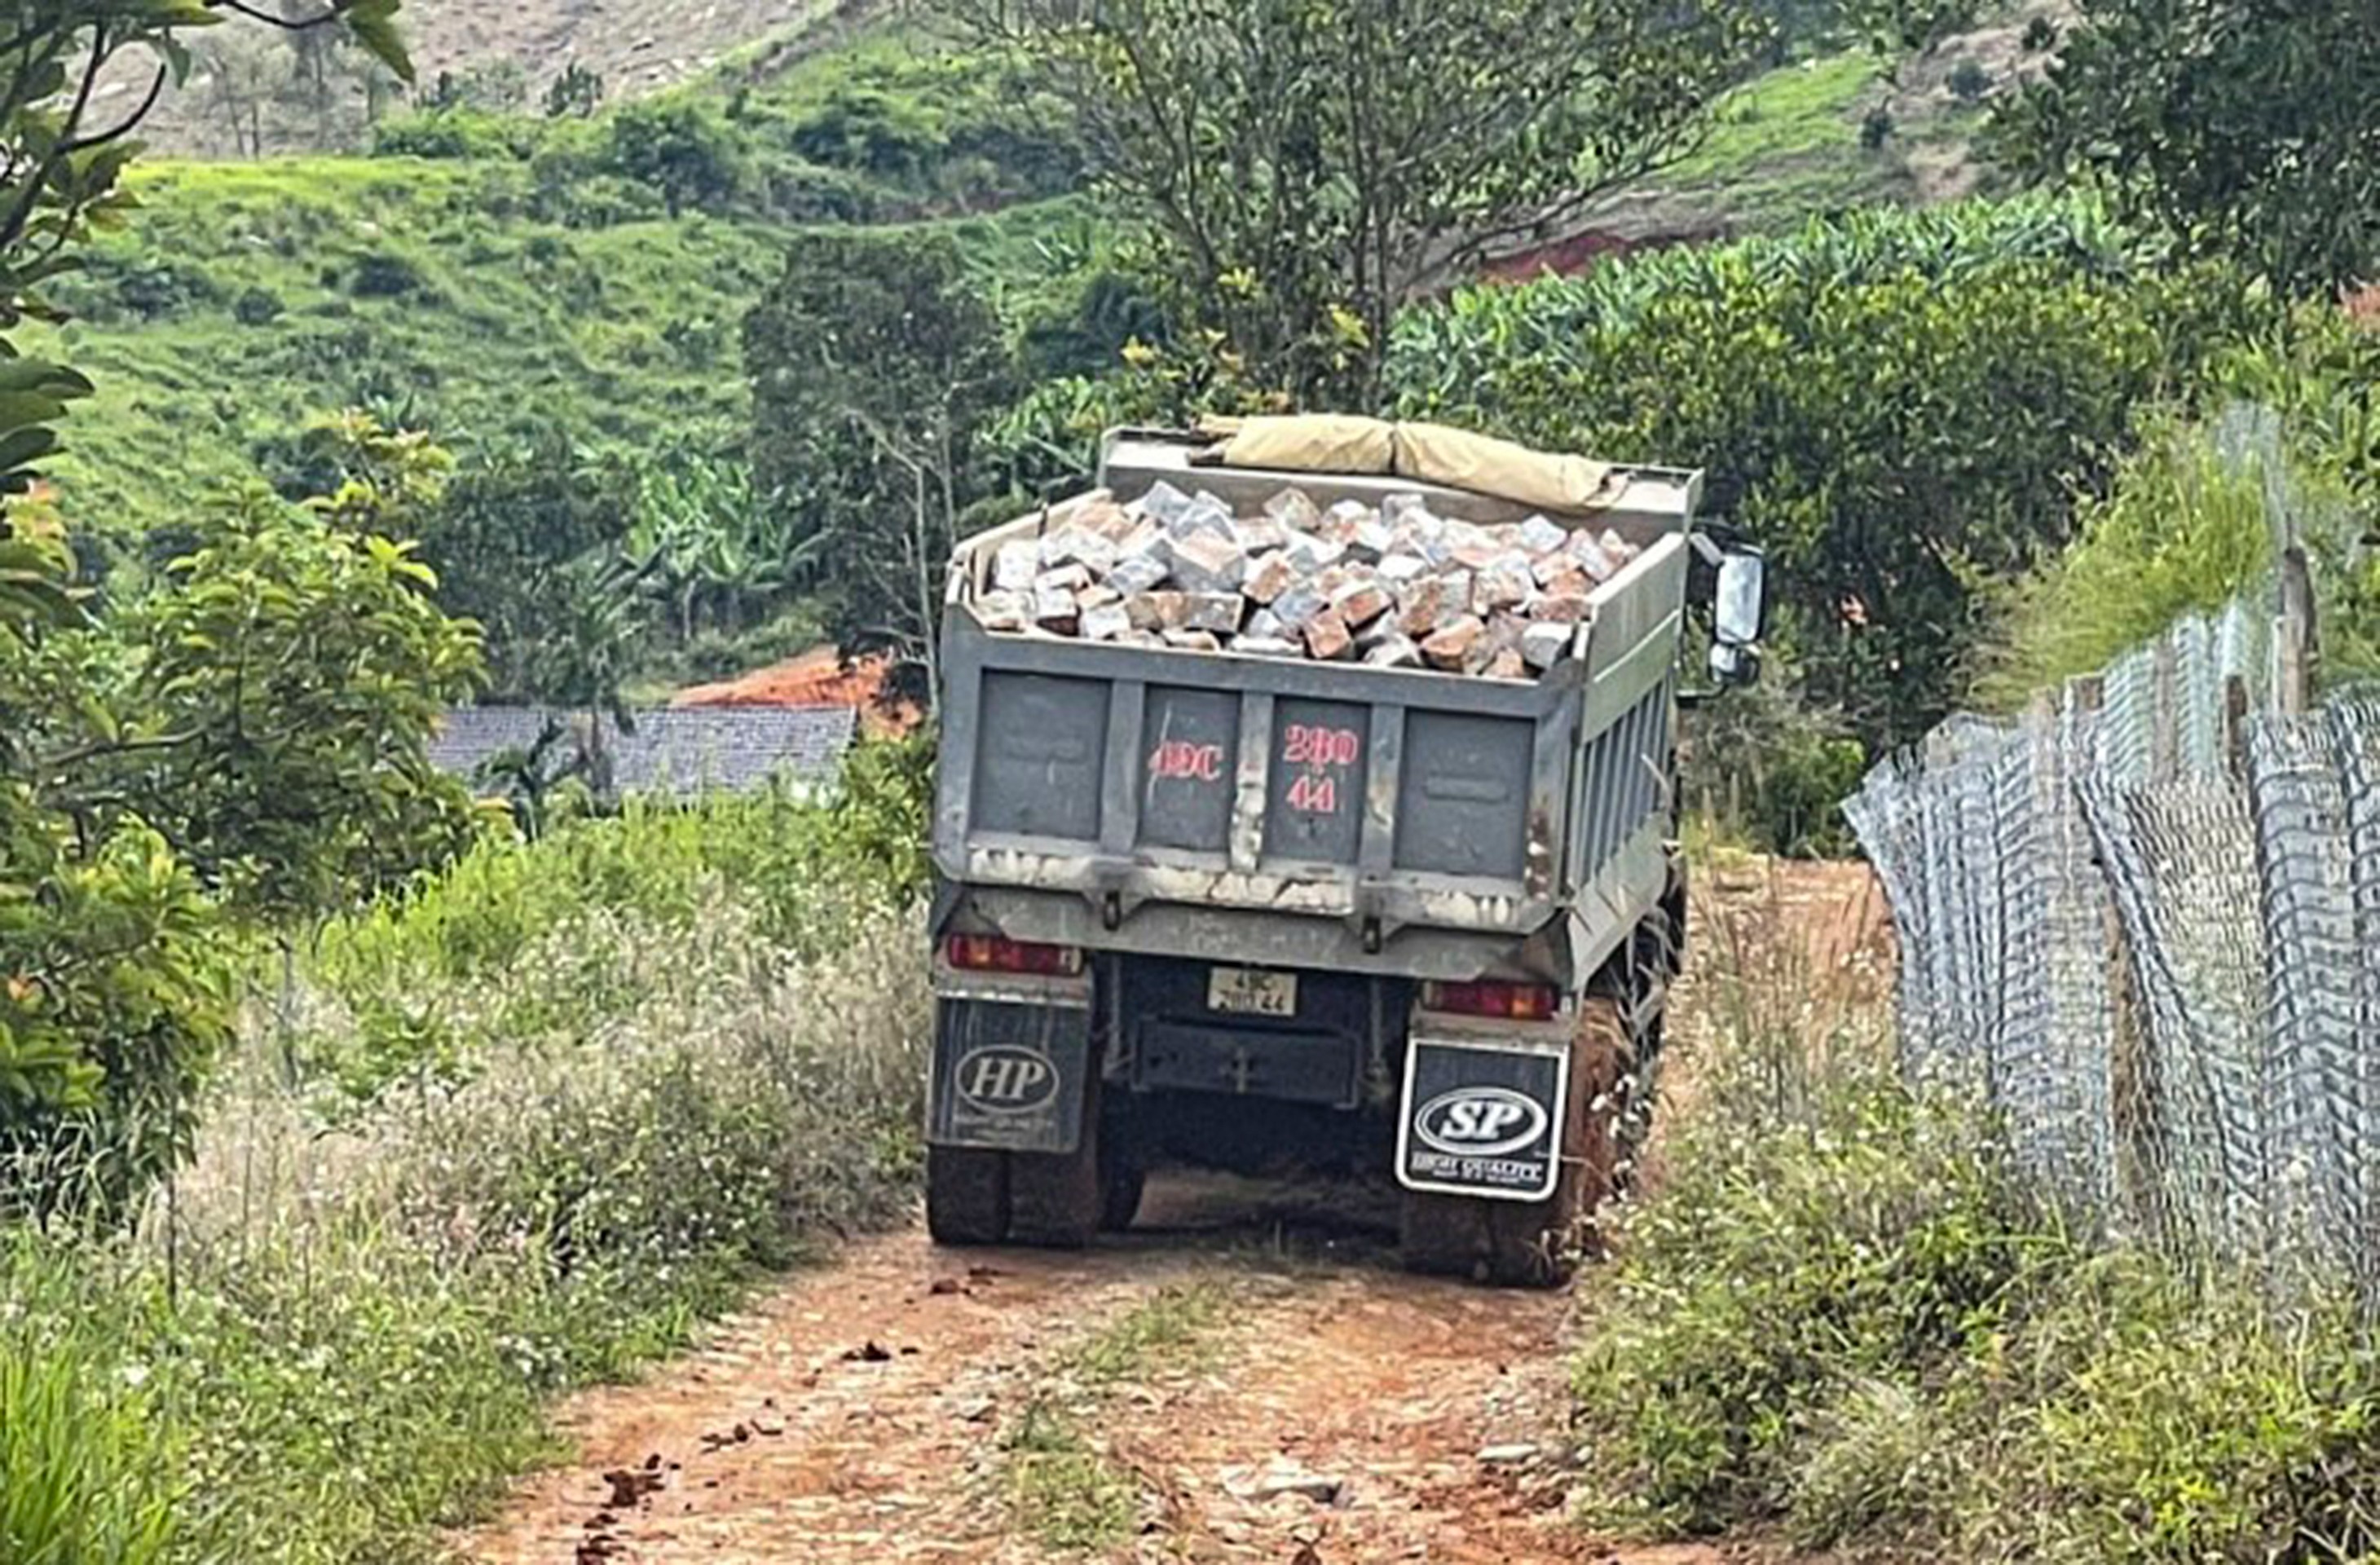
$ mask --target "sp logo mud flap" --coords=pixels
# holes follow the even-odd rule
[[[1046,1153],[1071,1153],[1079,1143],[1089,1049],[1089,1012],[1085,1008],[943,998],[939,1003],[929,1138],[935,1144]]]
[[[1398,1144],[1398,1178],[1410,1189],[1503,1199],[1536,1200],[1551,1195],[1559,1175],[1569,1069],[1569,1051],[1486,1047],[1415,1038],[1408,1056]]]

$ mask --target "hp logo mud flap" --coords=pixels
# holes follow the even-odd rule
[[[944,998],[939,1001],[929,1139],[938,1145],[1061,1154],[1075,1151],[1081,1137],[1091,1013],[1087,1008]]]
[[[1544,1049],[1415,1039],[1411,1044],[1406,1071],[1397,1154],[1399,1181],[1409,1189],[1499,1199],[1536,1200],[1551,1195],[1558,1181],[1570,1062],[1568,1048]]]

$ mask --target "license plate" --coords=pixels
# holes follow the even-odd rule
[[[1232,1013],[1283,1017],[1296,1014],[1297,982],[1294,975],[1242,968],[1217,967],[1210,972],[1208,1001],[1210,1010]]]

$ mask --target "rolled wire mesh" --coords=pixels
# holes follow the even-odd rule
[[[2265,953],[2252,823],[2243,792],[2232,780],[2193,777],[2139,788],[2092,777],[2081,785],[2083,813],[2110,885],[2141,1004],[2143,1055],[2116,1110],[2120,1133],[2146,1166],[2140,1184],[2154,1204],[2145,1226],[2188,1254],[2260,1260],[2271,1252],[2263,1009]]]
[[[2013,1166],[2044,1194],[2100,1228],[2161,1239],[2190,1255],[2346,1272],[2380,1302],[2380,701],[2347,702],[2309,717],[2251,716],[2243,734],[2231,718],[2238,690],[2255,710],[2273,700],[2271,617],[2246,601],[2177,625],[2166,646],[2143,649],[2012,724],[1958,719],[1914,753],[1876,769],[1846,812],[1884,880],[1900,941],[1902,1055],[1911,1077],[1977,1090],[2000,1112]]]

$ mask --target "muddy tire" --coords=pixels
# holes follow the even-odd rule
[[[1001,1244],[1007,1238],[1010,1223],[1010,1183],[1009,1154],[994,1150],[931,1146],[927,1148],[927,1207],[929,1233],[937,1244],[947,1245]]]
[[[1050,1248],[1080,1248],[1088,1244],[1101,1228],[1105,1204],[1098,1082],[1094,1079],[1085,1096],[1083,1129],[1076,1149],[1067,1154],[1009,1154],[1009,1239],[1014,1244]]]
[[[1122,1231],[1129,1229],[1136,1217],[1145,1191],[1147,1170],[1135,1161],[1111,1166],[1102,1172],[1100,1227],[1105,1231]]]
[[[1619,1150],[1613,1132],[1613,1100],[1632,1054],[1622,1006],[1611,997],[1589,996],[1581,1001],[1579,1029],[1572,1042],[1570,1085],[1564,1116],[1561,1167],[1553,1194],[1539,1201],[1514,1202],[1404,1191],[1399,1237],[1403,1265],[1415,1271],[1463,1277],[1504,1286],[1556,1287],[1569,1279],[1582,1256],[1597,1252],[1594,1219],[1612,1192]]]

